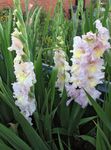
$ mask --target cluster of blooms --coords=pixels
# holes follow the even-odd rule
[[[66,55],[64,51],[63,50],[65,44],[63,38],[63,30],[61,26],[60,26],[58,30],[59,30],[59,34],[56,39],[56,43],[54,53],[54,58],[55,68],[57,68],[58,72],[57,77],[56,86],[61,93],[62,93],[65,86],[65,83],[67,83],[69,79],[70,75],[68,71],[70,70],[70,67],[67,61],[66,60]],[[61,94],[60,95],[61,97]]]
[[[14,98],[18,99],[15,102],[16,105],[20,108],[21,112],[27,120],[31,123],[31,119],[30,117],[36,109],[35,98],[32,91],[34,83],[36,83],[36,79],[35,76],[33,63],[29,61],[28,62],[23,60],[23,57],[25,54],[23,50],[23,44],[19,38],[18,38],[21,33],[15,28],[15,30],[12,34],[12,43],[11,47],[7,48],[11,51],[15,50],[16,54],[16,56],[14,60],[14,71],[16,78],[17,82],[13,83],[14,97]]]
[[[67,83],[69,79],[70,75],[68,72],[70,69],[70,68],[67,61],[66,60],[65,52],[61,49],[57,49],[56,51],[55,49],[54,60],[55,64],[55,68],[59,69],[58,70],[57,78],[56,87],[58,87],[60,92],[62,93],[65,85],[65,83]]]
[[[109,48],[110,48],[110,45],[108,41],[110,37],[109,38],[109,33],[107,29],[106,28],[102,26],[101,22],[98,20],[94,23],[96,23],[96,27],[98,31],[97,33],[88,32],[87,34],[82,36],[83,37],[78,36],[74,37],[74,41],[73,50],[71,51],[73,54],[71,59],[72,63],[72,65],[70,68],[70,75],[69,79],[66,80],[70,82],[66,82],[65,85],[68,96],[71,98],[67,101],[67,105],[69,105],[72,100],[76,100],[74,101],[81,105],[82,108],[85,108],[88,104],[88,99],[86,94],[84,90],[85,90],[95,99],[99,98],[99,97],[101,93],[100,92],[96,90],[95,86],[98,84],[102,83],[102,81],[104,78],[104,71],[103,73],[104,67],[104,62],[102,58],[105,51]],[[59,77],[58,83],[58,87],[61,79]],[[58,61],[60,61],[60,57],[58,57]],[[66,72],[68,71],[66,70],[65,70]]]

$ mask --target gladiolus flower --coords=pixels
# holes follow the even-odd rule
[[[66,85],[66,89],[68,93],[68,97],[70,97],[70,98],[67,103],[67,106],[73,100],[82,106],[83,108],[87,106],[89,102],[87,97],[84,91],[84,89],[95,99],[99,98],[99,97],[101,93],[95,89],[96,85],[100,84],[104,78],[104,71],[103,73],[104,67],[104,62],[102,58],[104,53],[110,46],[109,41],[108,43],[109,38],[109,34],[108,30],[104,27],[102,27],[102,25],[100,21],[98,19],[96,22],[96,28],[98,29],[98,33],[97,34],[95,33],[89,32],[85,35],[82,36],[82,38],[77,36],[77,37],[74,38],[73,53],[73,55],[71,59],[72,63],[71,70],[71,74],[70,83]]]
[[[84,90],[85,90],[95,99],[99,98],[99,97],[101,93],[98,91],[97,91],[95,87],[103,81],[104,77],[104,71],[103,73],[104,67],[104,62],[102,58],[105,51],[109,49],[107,48],[110,48],[110,45],[108,41],[109,39],[109,32],[106,28],[102,26],[101,22],[98,19],[96,22],[96,27],[98,31],[97,33],[89,32],[84,35],[81,36],[83,37],[78,36],[74,37],[73,51],[72,49],[71,51],[73,54],[71,59],[72,63],[73,64],[69,67],[67,68],[70,68],[70,74],[69,74],[67,82],[64,80],[66,80],[66,76],[62,75],[64,74],[63,71],[69,73],[69,69],[66,69],[65,62],[64,54],[58,55],[56,55],[55,67],[56,65],[58,69],[59,67],[57,85],[63,89],[64,84],[69,98],[69,99],[66,104],[69,105],[72,100],[73,100],[79,104],[83,108],[85,108],[88,104],[89,102],[86,94]]]
[[[9,46],[8,50],[12,51],[15,50],[18,56],[19,55],[23,55],[24,54],[23,49],[23,45],[21,41],[17,38],[13,36],[12,37],[12,44],[10,48]]]
[[[22,56],[26,54],[24,53],[23,48],[23,44],[19,38],[20,33],[16,28],[13,34],[12,32],[12,44],[10,48],[7,48],[11,51],[15,50],[16,54],[16,56],[14,60],[14,71],[16,78],[17,82],[13,83],[14,98],[16,98],[15,104],[20,108],[21,112],[24,116],[29,122],[31,125],[31,117],[33,113],[36,109],[36,104],[34,94],[32,92],[33,86],[36,82],[35,74],[34,71],[34,67],[33,63],[29,61],[29,62],[23,60]]]
[[[65,52],[64,51],[60,49],[61,50],[55,50],[54,57],[55,68],[59,69],[58,70],[58,73],[57,78],[56,87],[58,87],[59,91],[62,93],[66,82],[68,82],[69,76],[70,76],[68,72],[70,69],[68,62],[66,60]]]

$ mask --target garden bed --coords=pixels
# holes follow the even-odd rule
[[[90,3],[89,7],[84,7],[83,1],[79,0],[75,12],[72,6],[70,10],[71,15],[70,19],[65,18],[64,6],[68,11],[70,5],[65,3],[65,7],[60,0],[56,5],[56,1],[53,2],[54,12],[50,14],[39,6],[37,5],[28,9],[28,3],[22,4],[26,6],[26,10],[22,12],[20,0],[13,0],[14,4],[14,8],[6,8],[8,6],[12,6],[12,2],[7,3],[2,0],[2,8],[5,7],[0,13],[0,96],[0,149],[7,150],[78,150],[111,150],[111,114],[110,110],[111,106],[111,61],[110,40],[111,30],[110,1],[102,5],[99,0],[94,3]],[[40,5],[44,6],[46,10],[49,10],[48,3],[41,1]]]

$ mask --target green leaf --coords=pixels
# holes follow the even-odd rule
[[[0,149],[3,150],[13,150],[13,149],[4,144],[0,143]]]
[[[34,150],[41,150],[45,149],[43,150],[48,150],[47,147],[37,133],[33,128],[27,121],[19,111],[17,107],[12,103],[9,101],[9,97],[10,96],[6,95],[0,91],[0,96],[5,103],[12,108],[14,116],[15,116],[15,118],[21,126],[23,130],[25,135],[26,135],[29,142],[31,146]]]
[[[67,98],[67,94],[65,88],[64,89],[62,94],[62,98],[60,104],[60,113],[58,114],[60,117],[61,126],[64,128],[68,128],[68,127],[69,122],[68,124],[70,117],[69,110],[70,112],[70,107],[67,107],[66,104]],[[65,115],[65,120],[64,117],[64,113]]]
[[[104,142],[99,133],[97,129],[96,142],[96,150],[103,150],[103,148],[102,147]]]
[[[111,145],[108,140],[108,139],[105,134],[102,130],[98,124],[96,124],[96,125],[98,129],[99,133],[105,142],[106,143],[105,146],[107,144],[108,149],[110,150],[111,149]]]
[[[68,133],[70,134],[74,132],[75,129],[76,131],[76,127],[77,127],[82,116],[85,110],[86,109],[82,109],[81,106],[76,103],[74,103],[72,107],[72,110],[70,115],[69,122]]]
[[[64,150],[61,138],[60,137],[59,132],[58,134],[58,138],[60,150]]]
[[[17,138],[16,134],[13,133],[15,132],[13,132],[9,129],[4,126],[5,125],[0,124],[0,136],[8,142],[17,150],[31,150],[31,148],[22,140],[18,137]]]
[[[89,99],[89,100],[93,106],[96,112],[100,118],[109,130],[111,133],[111,123],[109,119],[106,114],[102,109],[92,97],[85,91]]]
[[[97,129],[96,142],[96,150],[107,150],[106,144],[100,133],[98,129]]]
[[[3,58],[6,68],[6,72],[5,73],[7,76],[7,81],[6,79],[7,85],[8,85],[12,84],[10,83],[14,81],[13,66],[13,59],[11,54],[8,49],[9,45],[8,45],[10,40],[10,36],[8,40],[7,38],[7,32],[10,32],[8,31],[6,32],[0,22],[0,39],[2,43],[1,46],[1,51]]]
[[[51,78],[49,82],[49,84],[48,88],[51,89],[50,95],[51,103],[51,110],[52,110],[55,98],[55,85],[57,78],[57,69],[54,68],[52,71]]]
[[[80,120],[79,125],[82,125],[87,123],[97,118],[97,116],[94,116],[90,117],[84,118]]]
[[[80,135],[82,136],[77,136],[79,137],[86,141],[90,143],[95,147],[96,147],[96,142],[95,138],[92,137],[87,135]]]
[[[48,150],[47,146],[46,146],[35,130],[33,128],[22,115],[23,114],[19,114],[21,113],[16,109],[13,109],[13,112],[15,116],[15,118],[20,124],[24,132],[27,137],[28,140],[31,145],[31,147],[35,150]]]
[[[42,55],[41,57],[42,53],[42,50],[40,50],[36,61],[34,62],[35,70],[35,71],[37,82],[35,85],[35,94],[38,101],[37,102],[38,106],[38,110],[41,110],[41,106],[42,106],[44,102],[45,88],[44,89],[45,85],[44,87],[44,81],[42,69]]]
[[[52,130],[52,134],[57,134],[59,132],[60,135],[66,135],[67,137],[68,133],[67,130],[63,128],[53,128]]]

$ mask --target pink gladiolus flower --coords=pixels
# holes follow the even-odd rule
[[[23,55],[24,54],[23,49],[23,45],[21,41],[19,41],[21,40],[13,36],[12,37],[12,44],[10,48],[9,46],[8,50],[12,51],[15,50],[18,56],[19,55]]]
[[[104,53],[110,46],[109,41],[108,43],[109,38],[109,34],[108,30],[104,27],[102,25],[100,21],[98,19],[96,22],[96,28],[98,29],[98,33],[95,33],[89,32],[85,35],[82,36],[82,38],[77,36],[77,37],[74,38],[73,53],[73,55],[71,59],[72,63],[71,70],[70,69],[71,75],[70,82],[71,83],[67,84],[66,88],[68,95],[70,98],[67,103],[67,106],[73,100],[82,106],[82,108],[85,108],[88,104],[89,102],[87,97],[83,89],[84,89],[95,99],[99,98],[99,97],[101,93],[95,89],[95,86],[98,84],[102,83],[102,81],[104,78],[104,71],[103,73],[104,67],[104,62],[102,58]]]
[[[100,40],[101,41],[103,45],[105,50],[109,49],[110,47],[110,43],[108,41],[110,38],[109,32],[107,28],[103,27],[101,22],[99,21],[101,20],[96,20],[95,23],[96,23],[96,27],[98,30],[98,40]]]
[[[84,90],[86,90],[95,100],[99,97],[101,93],[94,88],[99,84],[103,82],[104,76],[104,68],[105,70],[103,56],[104,52],[110,48],[110,44],[108,41],[110,37],[109,36],[109,30],[102,26],[102,24],[98,19],[96,22],[96,27],[98,31],[97,33],[89,32],[84,35],[81,36],[83,37],[78,36],[74,37],[74,39],[73,50],[71,50],[72,54],[72,58],[71,59],[72,65],[69,67],[68,63],[65,58],[65,54],[64,52],[60,50],[56,50],[55,53],[54,57],[55,67],[58,68],[58,73],[56,85],[59,89],[59,91],[62,91],[64,87],[65,86],[69,99],[66,104],[68,106],[71,102],[73,100],[84,108],[89,104],[89,101],[86,94]]]

